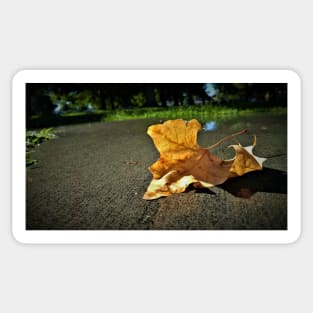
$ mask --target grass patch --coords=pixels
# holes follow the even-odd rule
[[[202,105],[200,106],[183,106],[167,108],[160,107],[144,108],[117,109],[113,110],[99,110],[95,112],[77,112],[65,113],[60,115],[32,116],[27,128],[32,129],[55,126],[94,122],[99,121],[117,121],[137,119],[156,118],[161,120],[183,118],[181,119],[189,120],[195,118],[201,121],[205,121],[210,119],[215,120],[227,120],[239,116],[246,116],[250,114],[254,114],[259,112],[263,112],[279,114],[287,114],[287,108],[282,108],[278,107],[272,108],[256,108],[242,109],[219,106],[207,105]]]
[[[35,147],[40,145],[43,142],[52,139],[53,139],[57,136],[53,133],[53,128],[47,128],[37,131],[27,131],[26,134],[26,166],[30,166],[37,163],[37,160],[32,159],[31,153],[34,151]]]
[[[103,115],[102,121],[116,121],[136,119],[154,118],[163,119],[161,120],[170,119],[174,119],[181,118],[187,120],[194,118],[198,119],[201,121],[205,121],[209,119],[218,120],[227,120],[239,116],[245,116],[256,113],[261,112],[265,112],[279,114],[286,114],[287,110],[286,108],[278,108],[264,109],[260,108],[248,109],[242,109],[222,107],[218,107],[210,105],[205,105],[201,106],[176,107],[168,108],[145,108],[117,110],[108,112],[104,117]]]

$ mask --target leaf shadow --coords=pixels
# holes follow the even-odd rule
[[[220,188],[228,192],[237,197],[249,199],[252,195],[258,192],[279,193],[283,194],[287,194],[287,172],[268,168],[263,168],[263,171],[256,171],[248,173],[243,176],[229,179],[224,183],[215,187]],[[209,189],[202,188],[198,190],[191,185],[187,188],[186,192],[193,190],[197,193],[204,193],[214,195],[216,195],[216,193]]]
[[[287,194],[287,172],[268,168],[263,168],[263,171],[257,171],[248,173],[243,176],[230,179],[221,185],[217,186],[237,197],[244,198],[248,199],[257,192],[263,192],[274,193]]]
[[[195,193],[201,194],[205,194],[216,195],[216,192],[212,191],[211,189],[201,188],[196,188],[192,185],[188,185],[190,186],[186,189],[186,192],[195,191]]]

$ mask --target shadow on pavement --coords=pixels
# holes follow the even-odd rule
[[[244,176],[230,179],[223,184],[218,186],[219,187],[237,197],[244,198],[250,198],[254,193],[258,192],[279,193],[283,194],[287,194],[287,172],[282,171],[268,168],[263,168],[263,171],[257,171],[245,174]]]

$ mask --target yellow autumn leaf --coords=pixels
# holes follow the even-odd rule
[[[209,188],[221,184],[231,177],[240,176],[248,172],[262,169],[262,164],[265,159],[254,156],[252,151],[256,143],[256,140],[250,147],[243,147],[240,145],[232,145],[236,152],[235,158],[230,160],[223,160],[212,154],[208,148],[204,148],[198,145],[197,140],[197,133],[202,127],[200,123],[196,120],[186,121],[180,119],[176,120],[170,120],[160,124],[150,126],[147,133],[152,139],[160,154],[159,160],[150,166],[149,169],[153,176],[153,178],[143,198],[149,200],[156,199],[160,197],[182,192],[192,183],[197,187]]]

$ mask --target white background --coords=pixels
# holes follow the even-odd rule
[[[310,31],[313,27],[312,9],[309,1],[197,1],[91,1],[4,1],[0,5],[0,83],[1,185],[0,236],[1,255],[0,260],[1,312],[229,312],[312,312],[313,245],[312,208],[309,197],[310,158],[309,135],[312,125],[313,48]],[[258,68],[295,69],[302,78],[303,100],[303,199],[302,236],[294,245],[261,245],[154,246],[56,245],[21,245],[15,242],[11,234],[10,175],[11,156],[10,151],[11,79],[16,70],[35,68],[101,69],[113,68],[166,68],[219,69]]]

